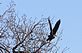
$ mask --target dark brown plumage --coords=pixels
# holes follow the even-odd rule
[[[51,23],[49,17],[48,20],[50,27],[50,35],[48,37],[47,42],[49,40],[50,41],[54,38],[56,38],[52,35],[55,35],[56,37],[56,33],[58,29],[61,22],[60,19],[57,21],[53,29],[52,28]]]

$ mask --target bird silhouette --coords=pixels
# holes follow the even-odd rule
[[[55,38],[57,30],[58,30],[61,20],[59,19],[56,23],[53,29],[52,28],[52,27],[49,17],[48,20],[50,28],[50,35],[48,37],[47,42],[49,40],[50,41]],[[54,35],[55,35],[55,36],[54,37]]]

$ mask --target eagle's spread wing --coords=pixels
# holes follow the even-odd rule
[[[49,33],[52,33],[52,28],[51,23],[49,18],[48,17],[49,27],[50,25],[50,30],[51,32]]]
[[[52,34],[55,35],[59,27],[61,20],[60,22],[60,18],[56,23],[52,31]]]

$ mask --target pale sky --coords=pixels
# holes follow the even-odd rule
[[[43,14],[45,18],[49,17],[47,16],[54,17],[55,20],[61,19],[61,23],[62,21],[61,25],[61,29],[63,29],[62,37],[62,41],[61,41],[63,49],[65,46],[66,46],[70,48],[70,49],[65,52],[66,53],[82,53],[82,41],[81,43],[82,39],[82,23],[81,25],[82,19],[82,0],[14,0],[16,4],[16,9],[18,14],[22,16],[24,14],[25,14],[29,17],[36,17],[40,18]],[[2,13],[5,9],[11,0],[0,0],[0,3],[3,3],[1,4],[0,5],[0,11],[1,13],[0,14],[2,14]]]

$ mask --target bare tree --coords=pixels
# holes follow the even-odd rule
[[[2,19],[0,19],[0,52],[5,53],[3,52],[8,53],[12,53],[10,52],[15,53],[49,53],[47,52],[57,53],[59,48],[57,46],[58,42],[61,40],[61,36],[60,36],[56,38],[55,37],[56,41],[51,42],[51,40],[50,42],[46,41],[48,39],[49,41],[48,37],[49,33],[49,28],[48,25],[49,23],[47,21],[51,22],[50,21],[48,18],[42,18],[38,21],[35,21],[38,19],[34,18],[36,19],[32,18],[30,18],[25,15],[24,15],[19,18],[15,11],[16,11],[15,9],[15,5],[14,3],[9,5],[11,6],[6,10],[2,16]],[[56,29],[56,32],[52,32],[54,33],[58,32],[57,31],[60,24],[60,20],[57,22],[59,22],[58,27],[54,26],[56,27],[53,31],[55,31]],[[52,30],[50,28],[51,32]]]

